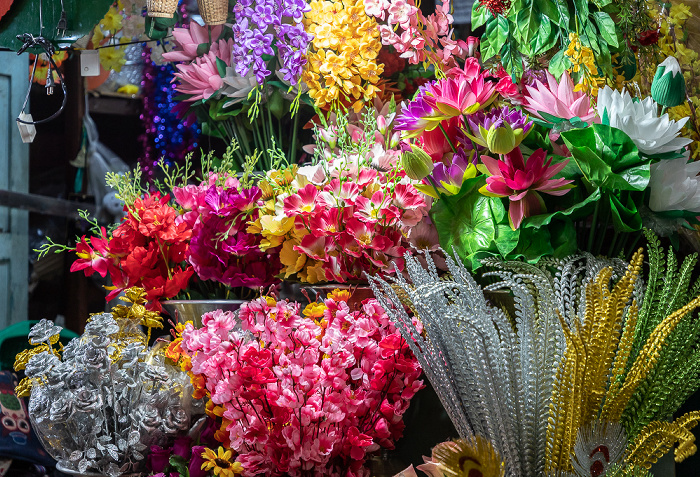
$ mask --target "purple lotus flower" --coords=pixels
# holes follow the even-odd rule
[[[480,126],[487,131],[493,126],[495,128],[502,127],[504,123],[508,123],[514,131],[521,129],[523,136],[527,135],[534,125],[522,111],[516,109],[512,109],[507,106],[493,108],[487,112],[480,111],[467,117],[467,121],[473,134],[478,137],[480,136]]]
[[[401,114],[396,117],[394,124],[394,131],[403,131],[402,137],[409,138],[418,136],[426,130],[430,131],[436,128],[440,124],[441,118],[441,113],[433,109],[425,99],[423,92],[419,92],[415,99],[402,108]]]
[[[476,176],[477,170],[466,155],[464,150],[460,149],[453,157],[451,166],[447,166],[442,163],[436,163],[431,174],[423,180],[423,183],[415,186],[420,191],[434,198],[439,198],[440,195],[454,195],[459,193],[464,181]]]

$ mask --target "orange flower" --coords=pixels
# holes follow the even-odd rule
[[[327,299],[331,299],[337,302],[347,302],[351,296],[350,290],[345,289],[336,289],[327,295]]]

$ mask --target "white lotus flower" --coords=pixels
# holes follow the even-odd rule
[[[597,106],[597,110],[604,123],[623,131],[633,140],[640,152],[646,155],[654,155],[677,151],[690,144],[692,140],[678,136],[682,127],[689,118],[685,118],[677,122],[669,118],[668,113],[658,117],[658,105],[650,96],[642,100],[634,100],[624,88],[622,93],[607,86],[599,91]]]
[[[226,67],[226,76],[222,80],[224,84],[224,88],[221,91],[222,94],[233,99],[224,104],[224,108],[243,101],[247,99],[249,94],[258,84],[252,68],[248,72],[245,77],[241,76],[231,67]]]
[[[700,162],[688,162],[689,154],[684,157],[670,160],[663,160],[651,165],[649,209],[657,212],[675,210],[682,210],[700,213],[700,176]]]

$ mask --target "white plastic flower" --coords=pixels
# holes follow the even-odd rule
[[[252,68],[245,77],[241,76],[231,67],[226,67],[226,75],[223,79],[224,87],[220,93],[232,99],[223,105],[225,108],[243,101],[247,99],[249,94],[258,85]]]
[[[682,158],[667,160],[662,160],[658,163],[651,165],[649,208],[657,212],[663,211],[678,210],[692,211],[700,213],[700,178],[698,174],[700,170],[700,162],[688,162],[688,155]]]
[[[658,117],[658,104],[650,97],[640,100],[634,100],[626,90],[620,92],[607,86],[599,91],[597,106],[597,110],[604,123],[623,131],[633,140],[640,152],[646,155],[654,155],[677,151],[690,144],[692,140],[678,136],[688,117],[677,122],[669,118],[668,113]]]

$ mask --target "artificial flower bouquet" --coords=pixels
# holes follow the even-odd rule
[[[391,449],[404,429],[402,417],[414,395],[422,386],[420,367],[400,333],[390,322],[386,312],[375,300],[365,300],[360,311],[350,311],[347,302],[350,292],[337,290],[322,301],[310,304],[303,309],[300,303],[276,300],[268,296],[259,298],[243,305],[238,313],[218,311],[203,315],[201,329],[189,323],[182,327],[180,337],[171,344],[170,355],[192,374],[192,383],[208,395],[210,413],[223,419],[217,436],[225,447],[218,451],[219,460],[214,463],[220,468],[236,468],[245,476],[263,475],[278,476],[332,475],[365,476],[369,473],[363,465],[367,455],[383,447]]]
[[[127,289],[137,285],[145,290],[148,308],[161,311],[160,301],[177,297],[190,298],[247,298],[256,294],[259,289],[276,283],[280,268],[277,248],[260,250],[261,236],[247,233],[248,222],[257,220],[262,191],[251,182],[250,169],[256,158],[248,158],[248,171],[240,177],[229,171],[234,170],[234,144],[220,160],[210,153],[202,158],[199,180],[195,180],[190,155],[184,165],[171,168],[161,162],[165,178],[148,186],[142,182],[140,168],[125,174],[108,174],[107,183],[117,191],[118,196],[124,203],[125,216],[117,226],[109,230],[84,215],[92,227],[93,235],[80,237],[74,247],[56,244],[51,240],[38,252],[45,254],[50,252],[75,251],[78,257],[71,266],[71,271],[81,271],[87,276],[97,273],[103,277],[109,275],[111,282],[106,299],[111,300]]]
[[[480,286],[456,256],[448,261],[450,276],[446,279],[411,257],[407,258],[408,280],[400,275],[393,280],[371,279],[376,298],[407,341],[455,425],[461,440],[438,445],[422,468],[429,476],[474,475],[501,477],[505,475],[588,477],[592,475],[650,477],[649,467],[672,448],[678,463],[697,451],[692,430],[700,421],[700,410],[678,416],[681,405],[699,388],[700,360],[697,351],[700,329],[697,324],[698,284],[692,277],[697,255],[680,260],[670,251],[664,251],[657,236],[647,231],[648,268],[641,248],[634,254],[630,263],[582,254],[532,265],[520,261],[484,260],[492,280],[487,287]],[[514,306],[496,307],[487,301],[485,291],[505,290],[514,296]]]
[[[234,22],[230,25],[204,27],[195,22],[173,31],[175,50],[162,55],[165,60],[176,62],[176,90],[182,93],[176,108],[183,117],[195,116],[206,134],[224,139],[227,145],[235,140],[241,147],[234,153],[236,170],[243,171],[246,154],[251,157],[256,150],[260,157],[255,167],[263,171],[271,169],[274,159],[267,151],[283,147],[291,161],[295,162],[300,143],[297,133],[300,129],[299,99],[308,88],[299,79],[306,61],[305,52],[312,37],[305,30],[301,22],[310,5],[301,0],[255,2],[244,0],[237,2],[233,10]],[[281,133],[291,128],[292,136]]]
[[[414,249],[436,247],[437,243],[426,243],[432,227],[427,216],[430,204],[428,199],[416,189],[399,165],[398,132],[393,132],[394,104],[378,104],[379,109],[371,108],[360,117],[330,116],[331,120],[317,130],[318,143],[315,147],[316,164],[299,167],[294,165],[282,170],[271,171],[259,182],[263,203],[257,220],[252,222],[248,230],[263,237],[261,249],[280,247],[281,278],[313,284],[323,282],[356,283],[366,281],[365,274],[391,274],[396,264],[400,271],[403,254]]]
[[[150,328],[161,325],[158,313],[146,311],[144,305],[146,298],[143,289],[131,288],[125,293],[130,306],[118,305],[112,312],[92,316],[86,326],[84,334],[61,349],[55,348],[61,327],[43,319],[30,330],[29,341],[36,347],[18,354],[15,370],[24,370],[26,376],[17,387],[18,395],[29,396],[29,416],[44,447],[57,461],[62,470],[75,473],[98,472],[111,477],[144,470],[150,446],[165,446],[189,429],[192,408],[192,389],[187,374],[166,362],[162,348],[148,348],[148,336],[141,331],[140,324]]]
[[[496,256],[506,259],[523,258],[534,263],[544,256],[564,257],[579,250],[629,256],[645,224],[668,236],[680,226],[695,223],[697,182],[686,148],[693,140],[678,136],[686,120],[672,121],[652,97],[638,101],[627,92],[601,87],[596,98],[575,84],[567,71],[558,80],[548,71],[527,70],[518,83],[498,72],[492,81],[475,58],[468,58],[463,67],[448,70],[445,77],[426,85],[397,117],[395,129],[404,131],[404,138],[416,138],[404,160],[404,168],[422,172],[415,177],[423,179],[422,191],[438,199],[430,211],[445,250],[455,250],[471,269],[478,268],[483,257]],[[652,94],[667,107],[681,103],[685,97],[668,93],[685,87],[676,61],[671,57],[660,65]]]

